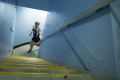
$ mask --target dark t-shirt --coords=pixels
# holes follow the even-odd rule
[[[33,36],[32,40],[37,43],[40,41],[40,36],[39,38],[40,35],[39,30],[41,29],[37,28],[38,29],[33,28],[32,30],[33,32]]]

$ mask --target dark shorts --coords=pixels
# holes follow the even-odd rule
[[[33,41],[36,43],[37,43],[41,40],[40,39],[38,36],[37,38],[33,37],[32,40]]]

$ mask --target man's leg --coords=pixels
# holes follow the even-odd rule
[[[30,53],[32,51],[33,47],[36,43],[33,41],[31,41],[30,44],[30,50],[29,48],[28,53]]]

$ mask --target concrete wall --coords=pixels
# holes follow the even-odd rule
[[[48,10],[49,10],[47,19],[44,32],[44,37],[45,37],[59,29],[64,26],[64,23],[65,25],[67,21],[73,18],[78,15],[84,11],[88,9],[92,6],[93,6],[101,1],[102,0],[91,0],[93,1],[87,0],[51,0],[51,4]]]
[[[12,50],[13,44],[14,29],[15,24],[16,12],[16,8],[15,4],[16,4],[15,0],[0,0],[0,50],[1,56],[5,56],[4,55],[6,56],[10,55]]]
[[[80,68],[81,70],[85,70],[84,65],[83,66],[81,60],[78,60],[75,55],[74,52],[75,51],[72,51],[70,46],[69,46],[64,38],[61,34],[62,33],[59,33],[55,35],[56,36],[51,37],[42,43],[41,43],[39,55],[37,56],[42,57],[43,57],[43,58],[51,61],[52,62],[65,66],[69,67]]]
[[[112,15],[112,23],[113,33],[114,47],[115,58],[116,64],[116,72],[118,80],[120,80],[120,75],[119,77],[120,73],[120,13],[119,15],[120,11],[120,0],[117,0],[117,1],[111,4],[112,12],[111,17]]]
[[[57,63],[71,67],[78,68],[78,67],[82,70],[90,69],[89,70],[90,72],[101,75],[105,75],[113,77],[115,77],[115,59],[114,54],[113,37],[112,30],[111,17],[111,13],[110,8],[106,8],[95,15],[88,18],[84,20],[73,25],[71,25],[75,27],[71,29],[69,29],[61,33],[55,35],[46,40],[42,43],[41,44],[38,57],[42,57]],[[68,20],[73,18],[75,16],[83,12],[90,7],[98,3],[101,0],[96,0],[92,1],[86,0],[82,1],[78,0],[74,0],[68,1],[69,0],[63,1],[64,0],[55,1],[57,0],[52,0],[51,3],[49,10],[48,16],[44,32],[44,37],[49,35],[62,27]]]
[[[31,8],[36,9],[43,10],[47,11],[49,6],[50,0],[17,0],[18,5],[17,3],[18,7],[19,6]]]
[[[105,10],[93,16],[88,19],[84,20],[84,21],[73,26],[77,27],[65,32],[66,37],[69,39],[72,45],[79,55],[91,72],[101,74],[111,75],[115,76],[115,66],[114,55],[113,38],[112,33],[111,18],[111,14],[109,10]]]

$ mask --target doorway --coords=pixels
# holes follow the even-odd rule
[[[28,56],[27,51],[29,49],[29,45],[27,43],[28,43],[32,40],[30,39],[33,37],[28,35],[30,34],[32,30],[35,25],[35,23],[36,21],[40,23],[39,27],[41,31],[40,33],[40,37],[42,40],[43,36],[42,35],[44,28],[47,16],[47,11],[40,10],[24,7],[19,6],[17,7],[16,20],[15,30],[14,35],[15,33],[14,40],[14,46],[18,46],[20,45],[23,47],[19,47],[15,49],[14,48],[13,55],[17,55],[22,56],[22,55],[24,56]],[[33,56],[37,55],[38,51],[38,47],[35,46],[33,50],[32,55],[35,55]],[[27,44],[28,45],[25,45],[23,44]],[[21,45],[22,44],[24,45]]]

